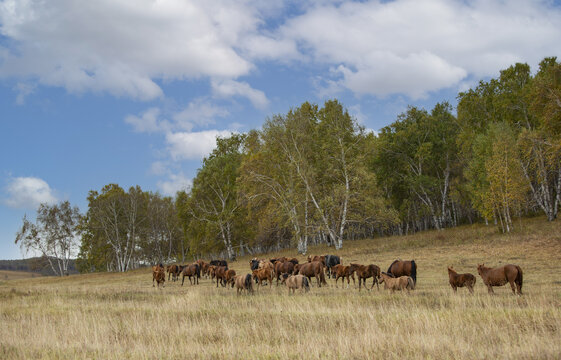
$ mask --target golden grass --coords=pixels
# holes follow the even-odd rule
[[[36,358],[163,359],[212,358],[276,359],[297,358],[346,359],[382,358],[509,359],[561,358],[561,227],[559,222],[549,223],[539,218],[523,221],[524,230],[506,236],[498,235],[493,228],[478,225],[408,236],[350,242],[338,253],[346,264],[352,261],[377,264],[384,269],[396,258],[414,258],[418,265],[418,288],[409,295],[378,290],[360,292],[355,288],[336,287],[331,279],[328,287],[313,287],[310,293],[289,296],[286,287],[261,288],[252,296],[237,296],[234,289],[218,288],[205,278],[199,286],[168,282],[163,290],[153,289],[150,269],[142,269],[123,274],[91,274],[65,277],[0,281],[0,358]],[[478,274],[474,296],[462,288],[454,295],[448,283],[446,265],[454,265],[458,271],[476,273],[476,264],[483,262],[492,266],[514,262],[524,269],[524,297],[512,296],[509,287],[495,288],[496,296],[489,296]],[[239,273],[248,273],[249,256],[230,265]],[[310,254],[335,253],[332,248],[319,247],[310,249]],[[295,252],[285,251],[280,254],[293,256]]]

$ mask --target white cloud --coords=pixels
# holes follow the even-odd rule
[[[168,150],[171,156],[174,161],[187,160],[199,160],[210,154],[216,145],[216,137],[226,137],[232,134],[232,132],[227,130],[222,131],[216,130],[207,130],[209,131],[191,132],[186,132],[168,133],[166,136],[166,142],[168,145]]]
[[[226,117],[230,113],[222,107],[216,105],[205,99],[196,99],[188,104],[186,108],[181,111],[176,113],[172,116],[175,121],[177,128],[182,130],[191,131],[195,125],[201,126],[215,123],[215,118],[220,117]]]
[[[47,182],[39,178],[33,177],[17,177],[9,180],[9,182],[5,189],[9,197],[3,201],[8,207],[19,208],[36,209],[41,203],[53,204],[58,201],[53,191],[50,187]]]
[[[214,79],[211,83],[214,94],[220,97],[227,97],[240,96],[248,98],[253,105],[257,108],[264,109],[270,103],[263,91],[254,89],[248,84],[244,82],[240,82],[228,79],[224,80],[218,80]]]
[[[329,79],[359,95],[366,94],[383,97],[389,94],[405,94],[412,98],[424,97],[430,92],[458,85],[470,75],[478,78],[497,75],[499,70],[521,60],[535,66],[543,57],[561,53],[561,11],[559,7],[552,7],[550,1],[496,1],[397,0],[389,2],[374,1],[325,4],[320,2],[301,15],[288,20],[281,28],[276,36],[286,41],[292,40],[297,43],[300,51],[314,63],[338,68],[339,75],[326,74],[327,92],[338,89]]]
[[[19,81],[14,88],[18,93],[16,99],[16,104],[19,105],[24,105],[26,97],[34,92],[36,87],[34,84],[20,82]]]
[[[161,112],[159,108],[150,108],[142,113],[141,116],[129,115],[125,117],[125,122],[133,126],[134,130],[138,132],[146,132],[150,133],[155,132],[164,131],[169,127],[169,123],[166,121],[159,120],[160,112]]]
[[[192,184],[192,180],[186,177],[182,172],[178,174],[169,174],[169,180],[165,181],[158,181],[157,184],[158,187],[161,191],[163,195],[169,196],[173,196],[179,191],[183,190],[187,191],[191,188]]]
[[[156,98],[164,94],[155,80],[197,78],[202,76],[234,78],[247,74],[254,66],[234,50],[241,38],[255,32],[259,23],[259,14],[249,2],[216,1],[208,2],[171,0],[167,1],[135,1],[119,0],[88,2],[78,2],[71,0],[52,2],[40,2],[25,0],[7,0],[0,3],[0,34],[10,39],[14,46],[0,52],[0,76],[10,76],[32,78],[45,85],[65,87],[69,92],[78,93],[86,91],[103,92],[145,100]]]

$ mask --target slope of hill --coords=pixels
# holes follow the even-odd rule
[[[314,285],[309,293],[289,296],[285,287],[262,287],[252,296],[237,296],[235,290],[218,286],[209,279],[202,279],[199,286],[166,281],[164,289],[153,288],[150,268],[140,269],[126,273],[75,275],[62,278],[50,277],[0,282],[0,358],[223,358],[227,359],[248,358],[314,358],[318,359],[365,358],[447,358],[462,359],[485,358],[561,358],[561,352],[561,226],[558,221],[550,223],[539,217],[517,223],[521,230],[509,235],[499,235],[494,228],[477,225],[408,236],[349,242],[338,253],[345,262],[376,263],[384,270],[396,258],[415,259],[418,265],[418,288],[409,294],[376,290],[359,292],[353,285],[335,287],[334,280],[328,280],[328,286],[319,288]],[[496,295],[489,295],[475,269],[478,263],[494,266],[509,263],[519,264],[524,271],[523,297],[512,295],[508,285],[495,289]],[[446,268],[452,264],[460,272],[472,272],[477,278],[474,296],[461,288],[455,295],[449,286]],[[231,264],[239,275],[249,272],[249,256]],[[330,247],[310,248],[310,254],[335,253]],[[262,257],[282,255],[295,256],[295,252],[286,251]]]
[[[35,257],[31,258],[14,260],[0,260],[0,270],[13,271],[36,273],[46,276],[52,276],[56,275],[52,270],[46,258],[42,257]],[[70,260],[69,265],[69,274],[77,274],[78,272],[76,266],[75,260]]]

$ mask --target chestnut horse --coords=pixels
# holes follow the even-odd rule
[[[406,276],[402,276],[395,278],[390,274],[385,273],[381,273],[381,278],[380,283],[384,283],[384,288],[389,289],[393,292],[396,290],[401,290],[405,289],[409,292],[410,289],[413,290],[415,289],[415,285],[412,277]]]
[[[328,285],[325,279],[324,266],[321,262],[317,261],[313,261],[295,266],[294,275],[297,275],[298,273],[307,277],[310,282],[312,277],[316,277],[318,287],[321,287],[321,283],[322,284]]]
[[[185,265],[183,268],[182,275],[182,284],[181,284],[183,287],[185,277],[188,277],[190,281],[191,285],[196,284],[198,285],[199,283],[198,279],[200,278],[200,268],[199,264],[195,263],[189,265]],[[194,277],[194,281],[192,281],[191,277]]]
[[[457,287],[467,287],[470,293],[474,292],[473,288],[476,282],[476,279],[474,275],[469,273],[459,274],[454,270],[451,265],[448,269],[449,278],[449,282],[454,291],[457,292]]]
[[[160,264],[158,265],[152,266],[153,282],[153,287],[155,286],[154,283],[154,281],[156,281],[159,288],[160,282],[165,282],[165,270],[162,264]],[[163,273],[163,279],[162,281],[161,274],[159,273]]]
[[[267,280],[269,284],[270,288],[272,288],[273,270],[268,267],[260,269],[254,270],[253,270],[252,274],[254,279],[258,282],[259,286],[261,286],[263,281],[263,280]]]
[[[247,290],[248,294],[253,292],[252,274],[247,274],[245,275],[237,275],[233,278],[232,287],[235,285],[237,290],[237,294],[240,295],[240,291]]]
[[[394,277],[405,276],[410,276],[413,280],[416,285],[416,281],[417,269],[416,264],[414,260],[408,261],[395,260],[388,268],[387,273],[393,275]]]
[[[482,264],[477,266],[478,272],[487,288],[489,293],[494,293],[492,286],[502,286],[509,282],[513,293],[515,295],[515,283],[518,295],[522,295],[523,274],[521,268],[517,265],[509,264],[495,268],[488,268]]]
[[[355,271],[359,280],[359,292],[361,289],[361,284],[363,284],[366,289],[366,279],[372,277],[373,277],[373,282],[370,291],[373,287],[375,283],[379,291],[378,279],[381,273],[381,269],[376,265],[372,264],[368,265],[363,265],[351,263],[351,270]]]
[[[353,280],[353,285],[356,285],[355,277],[354,274],[356,270],[356,267],[346,266],[339,264],[332,267],[332,273],[335,277],[336,283],[336,288],[337,286],[337,282],[339,278],[342,278],[343,285],[346,277],[347,281],[347,288],[349,287],[350,283],[350,278],[354,279]]]
[[[236,275],[236,274],[235,270],[230,269],[226,271],[225,276],[225,281],[226,285],[231,284],[233,288],[234,284],[234,279]]]

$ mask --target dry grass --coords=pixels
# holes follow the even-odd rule
[[[4,280],[17,280],[26,278],[30,278],[41,277],[42,275],[43,274],[38,273],[22,271],[18,271],[0,270],[0,281]]]
[[[542,218],[523,221],[524,230],[512,235],[500,236],[492,228],[477,226],[425,233],[412,236],[349,242],[339,254],[346,264],[352,261],[378,264],[384,269],[397,257],[416,260],[418,267],[418,287],[411,295],[374,290],[360,293],[354,288],[335,288],[333,282],[321,289],[315,287],[306,295],[289,296],[285,287],[262,288],[253,296],[236,296],[234,289],[217,288],[206,279],[198,287],[168,282],[163,290],[152,288],[150,270],[145,269],[123,274],[96,274],[54,278],[0,281],[0,358],[73,358],[133,359],[238,358],[251,359],[320,358],[324,359],[407,358],[487,359],[538,358],[561,358],[561,231],[559,222],[547,223]],[[491,266],[507,263],[518,263],[524,270],[524,297],[512,296],[508,287],[496,288],[496,296],[489,296],[478,275],[474,296],[461,289],[454,295],[448,284],[446,265],[454,265],[459,272],[476,272],[475,266],[482,261]],[[248,272],[248,257],[231,265],[239,274]],[[333,249],[320,247],[311,249],[310,254],[333,253]]]

